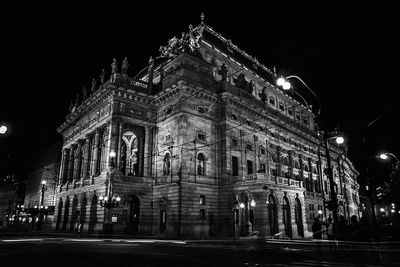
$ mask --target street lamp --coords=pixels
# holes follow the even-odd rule
[[[386,152],[384,153],[382,153],[378,156],[383,160],[388,160],[390,155],[392,157],[395,159],[396,159],[397,163],[400,163],[399,159],[392,153]]]
[[[44,206],[44,193],[47,189],[46,182],[47,184],[46,180],[42,180],[41,183],[41,198],[39,207],[38,222],[38,229],[41,229],[41,225],[43,220],[43,213],[44,209],[47,209],[47,206]]]
[[[5,125],[1,125],[0,128],[0,134],[4,134],[3,135],[7,132],[7,127]]]

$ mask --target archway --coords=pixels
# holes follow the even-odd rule
[[[79,211],[77,209],[78,203],[78,199],[75,197],[73,200],[72,204],[71,215],[71,220],[70,227],[69,231],[72,232],[75,230],[75,226],[79,215]]]
[[[295,200],[295,220],[297,227],[298,234],[300,237],[304,237],[304,233],[302,217],[302,209],[300,200],[297,197]]]
[[[130,195],[127,199],[128,214],[127,215],[126,222],[127,228],[127,232],[132,234],[136,234],[139,232],[140,214],[140,201],[138,197],[134,195]]]
[[[67,196],[64,208],[64,215],[62,229],[63,232],[66,231],[68,221],[69,213],[70,202],[68,197]]]
[[[291,221],[291,217],[289,201],[287,197],[285,196],[284,195],[282,204],[283,218],[283,222],[286,236],[288,237],[292,237]]]
[[[81,232],[84,226],[84,224],[86,220],[87,203],[87,199],[85,195],[82,199],[81,204],[80,212],[80,216],[79,221],[81,225],[80,226]]]
[[[60,230],[59,227],[60,229],[60,225],[62,218],[62,213],[63,201],[61,197],[60,196],[58,207],[57,219],[56,226],[56,231]]]
[[[277,210],[277,206],[275,198],[271,193],[268,197],[268,212],[269,220],[270,232],[271,236],[273,236],[278,233],[278,221]]]
[[[96,195],[94,195],[91,202],[90,209],[89,225],[89,229],[88,230],[89,234],[95,233],[94,232],[97,221],[97,211],[98,199]]]

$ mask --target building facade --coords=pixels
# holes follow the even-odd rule
[[[166,46],[160,47],[161,56],[150,59],[148,67],[133,78],[128,75],[128,62],[126,58],[120,66],[115,59],[111,66],[111,74],[107,80],[103,70],[99,86],[94,79],[89,92],[85,89],[71,106],[67,119],[58,129],[64,138],[58,188],[55,195],[55,215],[53,226],[56,231],[76,231],[79,226],[85,235],[109,232],[170,237],[206,238],[235,236],[282,237],[309,237],[313,217],[330,215],[324,207],[324,199],[329,199],[329,182],[325,174],[326,156],[314,122],[315,116],[311,109],[275,86],[276,74],[201,21],[197,27],[189,26],[189,31],[169,40]],[[330,153],[335,171],[335,186],[341,206],[340,213],[347,217],[358,214],[358,185],[356,181],[357,172],[346,156],[346,149],[329,143]]]

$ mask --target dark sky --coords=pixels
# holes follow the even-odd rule
[[[113,2],[102,6],[97,5],[20,6],[3,9],[1,18],[2,62],[0,120],[8,124],[10,131],[0,139],[1,167],[12,166],[22,169],[39,153],[61,139],[55,129],[64,121],[70,101],[86,86],[90,88],[92,77],[98,79],[102,67],[109,73],[113,56],[120,62],[127,55],[130,65],[129,74],[133,76],[147,64],[149,56],[159,56],[158,47],[166,44],[167,40],[187,30],[189,24],[198,25],[201,12],[206,13],[205,22],[210,26],[271,69],[276,66],[278,73],[286,75],[297,74],[318,94],[330,126],[339,125],[346,135],[350,157],[356,164],[360,164],[362,130],[371,120],[386,112],[384,116],[368,129],[369,150],[371,155],[385,149],[400,156],[399,134],[398,73],[398,28],[393,6],[351,6],[340,4],[322,6],[314,3],[304,6],[295,6],[287,4],[255,6],[248,3],[235,4],[231,2],[223,6],[215,7],[197,2],[182,4],[169,3],[164,5],[154,3],[150,6],[124,6]]]

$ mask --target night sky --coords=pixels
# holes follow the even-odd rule
[[[158,48],[174,36],[180,37],[182,31],[187,31],[189,24],[198,25],[201,12],[205,12],[205,23],[240,47],[270,69],[276,66],[278,74],[300,76],[318,95],[330,126],[339,125],[345,134],[349,149],[349,156],[358,167],[361,163],[361,138],[363,130],[375,117],[386,114],[368,129],[368,150],[370,156],[384,150],[400,156],[399,134],[398,67],[398,25],[393,13],[396,8],[389,6],[362,6],[352,7],[340,4],[323,6],[317,5],[302,6],[278,5],[253,6],[246,2],[216,7],[195,2],[178,5],[171,2],[165,5],[153,4],[149,6],[126,6],[114,4],[88,6],[72,5],[46,6],[20,6],[2,10],[1,22],[2,58],[0,121],[7,123],[9,130],[7,136],[0,137],[0,165],[3,170],[9,167],[23,171],[39,153],[61,139],[56,129],[65,119],[70,102],[86,85],[89,89],[92,78],[98,79],[102,67],[109,74],[113,57],[120,63],[124,57],[128,57],[130,67],[128,73],[133,76],[146,65],[150,56],[159,56]],[[295,84],[297,89],[302,90],[300,84]]]

